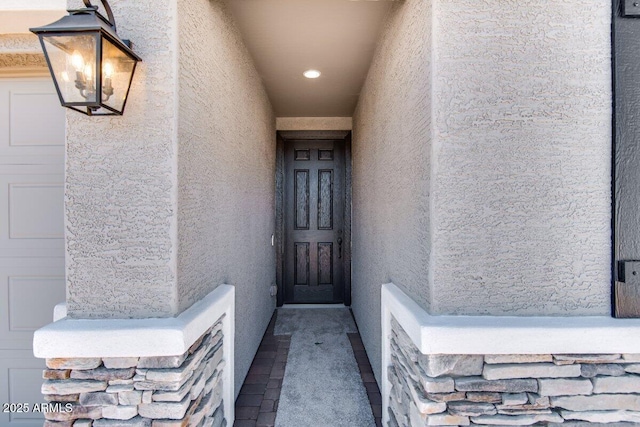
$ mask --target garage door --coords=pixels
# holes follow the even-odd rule
[[[64,157],[65,125],[64,111],[58,102],[54,87],[49,79],[30,79],[0,78],[0,403],[26,403],[30,405],[42,402],[40,391],[44,361],[32,357],[32,331],[51,322],[54,305],[65,300],[63,219]],[[0,425],[10,427],[42,426],[42,415],[33,413],[6,413],[4,406],[0,415]]]

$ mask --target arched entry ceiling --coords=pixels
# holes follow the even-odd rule
[[[347,117],[352,115],[373,55],[378,37],[392,1],[302,0],[227,0],[228,5],[263,81],[277,117]],[[318,79],[306,79],[302,73],[309,69],[316,69],[322,73]]]

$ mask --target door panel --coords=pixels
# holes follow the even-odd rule
[[[296,217],[295,226],[296,230],[309,230],[309,170],[295,170],[295,213]]]
[[[318,284],[323,285],[328,285],[333,283],[333,242],[328,242],[326,243],[318,243]]]
[[[284,265],[285,303],[336,303],[344,301],[344,260],[342,254],[345,195],[345,166],[344,141],[338,140],[288,141],[285,147],[285,175],[284,179],[285,203],[285,260]]]
[[[0,402],[7,403],[32,404],[44,402],[40,392],[44,362],[32,355],[33,331],[51,322],[55,305],[65,300],[63,203],[65,123],[64,109],[59,105],[51,79],[7,79],[0,79]],[[41,413],[0,413],[0,425],[10,427],[41,427],[44,419]]]
[[[333,230],[333,170],[318,170],[318,229],[323,230]]]

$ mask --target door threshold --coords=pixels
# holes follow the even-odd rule
[[[344,308],[348,307],[341,303],[337,304],[285,304],[277,309],[309,309],[326,308],[330,309],[337,308]]]

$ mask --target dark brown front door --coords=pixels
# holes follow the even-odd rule
[[[339,303],[344,301],[344,248],[345,242],[344,227],[345,185],[345,143],[340,140],[296,140],[285,143],[285,249],[284,275],[285,287],[285,303]]]

